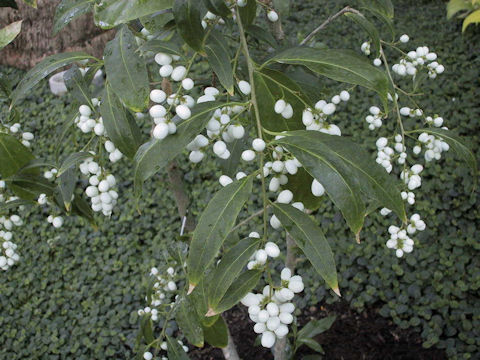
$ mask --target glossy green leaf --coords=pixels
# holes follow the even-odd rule
[[[62,173],[59,177],[59,184],[58,186],[63,199],[64,206],[67,211],[70,211],[71,205],[74,195],[74,191],[77,179],[75,175],[75,168],[70,168]]]
[[[224,0],[203,0],[204,3],[207,9],[214,14],[220,16],[227,17],[231,15],[231,12],[227,5],[226,5]]]
[[[203,44],[205,36],[205,31],[201,24],[201,5],[199,0],[175,0],[173,7],[173,12],[178,31],[180,35],[189,46],[196,51],[201,52],[203,51]]]
[[[300,340],[312,338],[330,329],[336,319],[336,315],[332,315],[321,319],[320,320],[314,319],[308,322],[298,333],[297,338]]]
[[[225,348],[228,344],[228,329],[224,319],[222,317],[218,317],[217,321],[213,325],[209,327],[204,327],[203,329],[205,341],[212,346],[219,348]]]
[[[141,131],[130,112],[126,110],[111,88],[110,83],[107,83],[103,94],[103,100],[100,107],[100,110],[107,135],[119,150],[128,157],[133,158],[141,143]]]
[[[229,288],[239,275],[246,264],[257,248],[259,243],[258,239],[247,238],[240,241],[223,256],[220,262],[213,271],[212,275],[209,278],[208,299],[209,313],[210,317],[219,313],[216,307],[220,302]]]
[[[204,343],[203,330],[196,313],[195,308],[190,302],[188,297],[182,296],[177,304],[176,314],[175,318],[179,328],[190,343],[198,347],[203,347]]]
[[[13,41],[18,34],[20,33],[23,19],[12,23],[0,29],[0,49],[1,49]]]
[[[189,358],[181,346],[176,339],[172,339],[171,337],[167,335],[166,337],[167,343],[168,353],[168,359],[171,360],[189,360]]]
[[[253,177],[249,176],[225,187],[218,191],[203,212],[195,229],[191,243],[187,260],[188,278],[190,286],[190,291],[198,284],[203,277],[206,269],[213,262],[225,239],[233,226],[240,211],[250,195],[252,187]]]
[[[231,96],[234,92],[234,86],[233,71],[231,61],[230,52],[227,44],[227,40],[219,31],[212,30],[205,45],[205,50],[210,66],[217,76],[220,82]]]
[[[29,149],[22,144],[17,138],[13,136],[8,134],[0,133],[0,175],[2,179],[9,177],[13,175],[20,169],[34,159],[34,156]]]
[[[303,111],[307,106],[306,102],[310,99],[304,98],[303,94],[298,85],[283,74],[277,71],[265,68],[261,72],[257,71],[254,74],[254,82],[261,122],[263,127],[271,131],[297,130],[305,128],[301,121]],[[282,98],[293,107],[293,115],[290,119],[286,119],[280,114],[275,113],[274,108],[275,103]]]
[[[2,202],[0,202],[0,214],[4,214],[8,212],[11,209],[15,209],[20,207],[21,206],[35,205],[36,203],[32,201],[25,200],[19,199],[15,199],[17,200],[13,200]]]
[[[43,79],[56,70],[62,67],[82,60],[95,59],[95,58],[83,52],[71,52],[69,53],[65,53],[57,54],[47,57],[38,64],[25,75],[11,95],[12,105],[16,103],[17,101],[28,93],[30,89]]]
[[[248,270],[240,275],[235,283],[231,285],[227,291],[224,296],[216,307],[216,311],[220,313],[228,310],[237,304],[238,304],[241,299],[257,285],[262,275],[262,271],[254,270]]]
[[[162,140],[153,139],[144,144],[140,147],[135,155],[135,192],[138,197],[141,193],[141,187],[144,181],[167,165],[173,158],[181,153],[184,149],[202,130],[210,119],[212,113],[215,109],[227,106],[233,106],[239,103],[230,103],[209,102],[196,105],[192,110],[191,117],[177,125],[177,132],[169,136]]]
[[[62,163],[57,173],[57,177],[61,176],[64,172],[73,167],[82,161],[93,156],[91,154],[87,152],[77,152],[69,155],[68,155]]]
[[[291,236],[315,269],[335,293],[339,294],[338,282],[334,256],[329,244],[320,228],[316,225],[310,217],[303,212],[290,205],[284,204],[278,204],[274,203],[273,206],[274,213],[280,221],[282,225]]]
[[[363,195],[370,199],[378,200],[384,206],[394,211],[402,221],[407,221],[403,201],[397,188],[397,184],[385,170],[373,160],[368,152],[347,138],[329,135],[313,131],[298,131],[289,133],[290,135],[277,141],[284,146],[298,158],[308,172],[321,183],[332,200],[340,209],[351,229],[357,236],[363,224],[365,213],[365,204],[361,197]]]
[[[298,47],[285,50],[276,55],[266,63],[276,62],[285,64],[302,65],[319,74],[325,76],[334,80],[362,86],[375,91],[379,94],[384,104],[386,104],[388,91],[388,79],[384,72],[372,65],[369,60],[353,51],[341,49],[320,49],[305,47]]]
[[[94,19],[96,24],[102,28],[107,29],[112,28],[118,25],[129,22],[133,20],[171,8],[173,4],[174,0],[103,0],[95,5],[94,12]]]
[[[56,35],[62,28],[68,24],[74,19],[90,11],[94,3],[94,0],[63,0],[57,5],[53,22],[53,34]]]
[[[355,13],[346,13],[345,15],[356,23],[365,30],[366,33],[368,34],[372,41],[373,46],[375,51],[376,57],[379,57],[380,51],[380,39],[378,31],[375,25],[367,19],[363,15]]]
[[[136,112],[142,111],[147,107],[149,100],[149,81],[145,60],[136,53],[137,47],[135,37],[127,26],[122,26],[113,40],[107,43],[104,53],[105,68],[108,79],[112,89],[124,104],[129,108]]]
[[[251,24],[253,23],[256,17],[257,5],[257,1],[255,0],[247,0],[247,5],[243,7],[238,7],[238,9],[243,26],[246,28]]]
[[[72,93],[75,100],[83,104],[88,104],[92,109],[91,99],[92,97],[88,88],[88,86],[82,74],[77,65],[74,64],[71,68],[64,73],[64,78],[65,84],[68,90]]]

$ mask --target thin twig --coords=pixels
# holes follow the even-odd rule
[[[236,230],[246,224],[251,220],[256,217],[264,213],[265,210],[263,209],[260,210],[250,216],[246,219],[241,222],[234,227],[232,228],[231,232],[235,231]],[[269,207],[268,205],[267,208]]]
[[[300,44],[300,45],[304,45],[308,43],[316,34],[327,26],[327,25],[340,16],[346,13],[353,13],[359,15],[363,15],[359,11],[355,9],[348,6],[347,6],[335,14],[332,15],[319,26],[308,35]]]

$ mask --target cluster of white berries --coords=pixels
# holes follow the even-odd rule
[[[7,270],[17,262],[18,262],[20,258],[17,252],[16,254],[17,245],[11,241],[13,237],[13,232],[14,226],[21,226],[23,223],[23,221],[18,214],[14,214],[9,216],[0,216],[0,240],[1,244],[0,253],[0,269]],[[0,189],[4,189],[6,184],[2,181],[0,181]],[[5,202],[12,201],[18,198],[12,197]],[[0,201],[3,202],[4,200],[3,196],[4,195],[0,194]]]
[[[413,248],[414,242],[409,236],[414,234],[418,231],[422,231],[425,230],[426,226],[425,222],[421,219],[419,214],[413,214],[410,219],[409,223],[406,229],[402,229],[398,227],[393,225],[389,227],[388,231],[390,235],[390,239],[387,241],[386,246],[391,249],[396,249],[396,257],[402,257],[404,253],[408,253],[412,252]]]
[[[434,136],[427,133],[421,133],[418,138],[418,140],[426,149],[424,156],[426,162],[430,162],[433,160],[439,160],[441,157],[441,153],[449,150],[449,146],[446,142],[439,138]],[[417,145],[414,149],[414,153],[419,154],[421,151],[421,146]],[[448,129],[444,127],[443,129]]]
[[[281,99],[275,102],[274,109],[275,113],[280,114],[283,118],[288,119],[292,118],[293,114],[294,114],[293,107],[283,99]]]
[[[346,102],[350,99],[350,95],[348,91],[344,90],[339,94],[332,97],[331,102],[328,102],[324,100],[320,100],[315,104],[314,109],[306,108],[303,112],[302,117],[302,121],[307,130],[319,131],[328,134],[341,136],[341,131],[339,127],[333,124],[327,123],[327,117],[335,113],[336,109],[336,105],[340,104],[341,101]]]
[[[438,75],[444,72],[445,69],[444,66],[435,61],[437,58],[437,54],[430,51],[428,47],[422,46],[414,50],[408,52],[406,56],[399,61],[399,63],[392,65],[392,71],[401,76],[407,76],[405,75],[415,76],[417,72],[417,67],[426,65],[428,72],[428,76],[433,79]]]
[[[151,303],[146,307],[138,311],[138,315],[141,316],[145,314],[150,314],[153,321],[158,321],[158,310],[155,308],[163,304],[172,304],[171,294],[172,296],[177,289],[177,284],[174,282],[176,273],[174,267],[167,267],[166,274],[162,275],[156,267],[153,267],[150,272],[150,276],[155,277],[156,281],[153,286],[154,292],[151,297]]]
[[[143,356],[144,360],[151,360],[153,359],[153,355],[151,352],[147,351],[148,352],[144,352]],[[181,340],[177,340],[178,344],[183,348],[184,352],[186,352],[186,354],[189,350],[188,346],[184,345],[184,344]],[[163,341],[160,345],[160,349],[164,351],[167,351],[168,349],[168,345],[166,341]],[[161,356],[160,359],[161,360],[167,360],[169,359],[165,356]]]
[[[47,221],[51,224],[56,228],[59,228],[63,226],[64,221],[62,217],[60,216],[56,216],[50,215],[47,217]]]
[[[251,256],[250,260],[247,265],[247,268],[250,270],[258,268],[266,264],[268,257],[277,258],[280,254],[280,249],[275,243],[271,242],[266,242],[264,249],[259,249]],[[251,232],[249,235],[250,238],[260,238],[260,235],[256,232]]]
[[[190,151],[189,160],[193,163],[197,163],[203,160],[206,148],[209,144],[213,144],[213,153],[221,159],[227,159],[232,155],[228,149],[227,144],[239,139],[242,139],[245,135],[245,130],[242,125],[234,121],[235,115],[237,115],[244,111],[244,107],[240,106],[217,108],[212,117],[207,123],[206,128],[207,137],[201,134],[197,135],[195,139],[187,145],[187,149]]]
[[[419,174],[423,171],[423,166],[419,164],[414,164],[409,170],[407,169],[403,170],[400,174],[400,178],[404,181],[410,191],[418,188],[421,186],[421,178]]]
[[[91,199],[91,209],[96,212],[101,212],[106,216],[111,216],[113,209],[117,202],[118,194],[114,189],[116,182],[114,175],[105,173],[100,165],[93,160],[93,156],[83,161],[80,165],[80,169],[81,173],[89,177],[89,185],[85,191],[86,195]]]
[[[366,116],[365,121],[369,124],[368,126],[369,130],[375,130],[376,128],[380,128],[382,125],[382,115],[380,110],[381,109],[376,106],[371,106],[369,109],[370,114]]]
[[[47,170],[44,173],[44,177],[49,180],[54,179],[55,176],[58,172],[59,171],[55,168],[51,168],[53,169]]]
[[[14,123],[13,125],[1,124],[0,125],[0,133],[7,133],[13,135],[20,135],[21,137],[20,141],[24,146],[29,147],[31,146],[31,142],[34,138],[34,134],[30,132],[23,132],[23,133],[20,131],[21,127],[21,123]]]
[[[261,334],[261,345],[267,348],[271,348],[275,343],[276,339],[280,339],[286,336],[289,332],[288,325],[293,322],[293,313],[295,309],[295,305],[291,302],[296,293],[302,292],[304,288],[303,279],[298,275],[292,276],[290,269],[284,268],[281,272],[281,283],[279,287],[273,288],[269,285],[265,286],[262,293],[249,293],[240,301],[243,305],[247,306],[250,319],[255,322],[254,329],[255,333]]]

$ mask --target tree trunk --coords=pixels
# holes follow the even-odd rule
[[[0,65],[8,65],[23,69],[28,69],[32,67],[45,57],[56,53],[72,51],[84,51],[97,57],[101,57],[106,42],[113,38],[115,32],[111,31],[106,32],[95,26],[91,12],[81,16],[65,27],[54,37],[52,33],[55,9],[60,0],[38,0],[38,9],[31,8],[22,1],[17,1],[18,10],[4,7],[0,8],[0,28],[18,20],[23,20],[21,32],[15,40],[0,51]]]

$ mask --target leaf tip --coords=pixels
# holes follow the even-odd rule
[[[216,311],[209,307],[209,308],[206,314],[205,315],[206,317],[210,317],[214,316],[218,314]]]
[[[188,288],[187,295],[188,295],[192,293],[196,286],[197,285],[195,285],[191,283],[189,285],[189,290]]]
[[[360,244],[361,243],[360,236],[360,231],[356,233],[355,236],[355,237],[357,244]]]
[[[341,294],[338,286],[334,287],[336,288],[332,288],[332,289],[336,295],[339,295],[337,296],[341,297]]]

